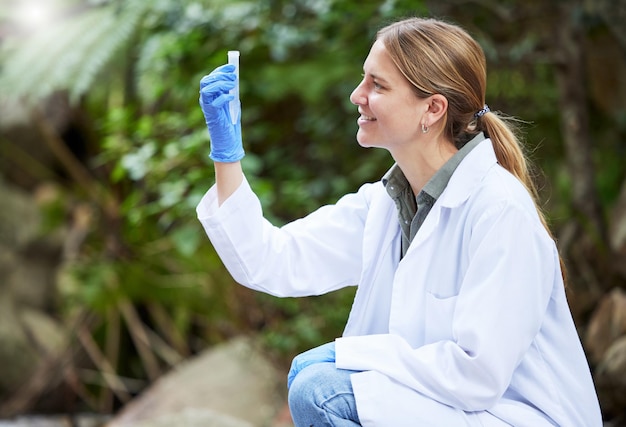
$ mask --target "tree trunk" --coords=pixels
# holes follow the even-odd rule
[[[607,228],[595,180],[595,169],[593,159],[593,148],[589,125],[590,121],[588,108],[584,48],[583,8],[581,2],[573,6],[567,2],[558,2],[556,14],[559,18],[558,23],[554,26],[553,55],[556,60],[556,80],[559,91],[559,104],[561,119],[561,131],[564,143],[567,166],[571,182],[571,202],[574,215],[560,234],[559,244],[567,265],[569,282],[574,291],[569,300],[577,316],[585,314],[593,305],[594,301],[602,295],[611,281]]]
[[[597,12],[604,20],[611,31],[615,36],[622,48],[626,49],[626,26],[623,25],[626,21],[626,0],[597,0],[591,4],[594,6]]]
[[[585,69],[583,46],[584,42],[582,24],[579,13],[571,13],[571,7],[564,5],[561,9],[561,22],[556,31],[555,45],[557,62],[556,71],[556,78],[559,89],[561,116],[561,128],[566,150],[566,158],[572,185],[572,202],[574,210],[587,232],[591,233],[594,239],[606,240],[606,233],[599,196],[595,184],[595,170],[593,162],[592,143],[589,128],[589,115],[587,107]]]

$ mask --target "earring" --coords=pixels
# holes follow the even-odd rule
[[[421,125],[421,129],[422,133],[427,133],[429,130],[428,126],[426,124],[422,123]]]

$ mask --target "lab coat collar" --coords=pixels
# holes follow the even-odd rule
[[[472,192],[476,189],[478,184],[483,178],[488,170],[497,163],[496,157],[491,140],[488,138],[478,144],[462,161],[459,165],[449,181],[448,185],[439,199],[440,206],[450,208],[459,206],[468,199]]]
[[[494,150],[490,139],[484,139],[474,148],[465,157],[458,166],[452,176],[446,188],[433,207],[427,216],[424,222],[418,231],[406,254],[404,259],[408,258],[426,241],[436,228],[440,220],[443,208],[454,208],[463,204],[475,190],[490,168],[494,166],[497,162]]]

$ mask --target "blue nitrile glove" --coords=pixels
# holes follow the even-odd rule
[[[200,82],[200,93],[199,102],[204,115],[211,139],[211,151],[209,156],[213,161],[229,163],[241,160],[244,156],[241,133],[241,122],[239,117],[236,124],[232,125],[229,109],[229,102],[235,97],[228,92],[235,87],[236,83],[235,66],[227,64],[217,68],[208,75],[203,77]]]
[[[290,387],[297,374],[306,367],[313,364],[327,362],[335,362],[335,342],[332,342],[325,344],[309,350],[298,355],[293,359],[290,370],[288,374],[288,381],[287,386]]]

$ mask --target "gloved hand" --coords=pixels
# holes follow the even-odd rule
[[[288,381],[287,386],[290,387],[297,374],[303,369],[308,366],[316,363],[331,362],[335,362],[335,342],[331,342],[326,344],[325,344],[309,350],[298,355],[293,359],[290,370],[288,374]]]
[[[200,82],[200,93],[199,102],[204,115],[211,139],[211,151],[209,157],[216,162],[236,162],[244,157],[241,133],[241,122],[239,117],[236,124],[232,125],[229,109],[229,101],[233,100],[234,96],[229,94],[229,90],[234,89],[236,84],[235,66],[228,64],[217,68],[208,75],[203,77]]]

